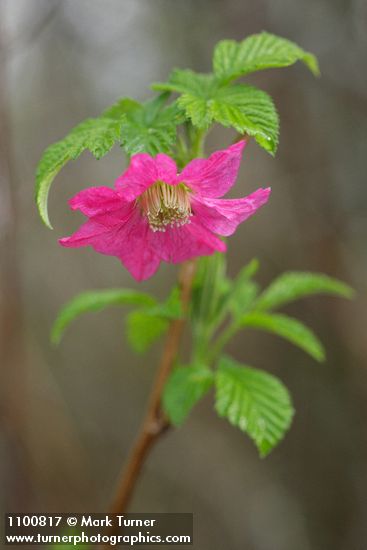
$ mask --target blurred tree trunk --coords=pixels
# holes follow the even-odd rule
[[[4,503],[7,511],[12,509],[21,510],[27,507],[29,497],[27,456],[26,450],[26,413],[25,350],[24,342],[20,286],[16,247],[16,204],[14,179],[12,175],[11,148],[11,141],[9,119],[9,106],[7,100],[7,82],[6,49],[4,43],[4,33],[0,27],[0,259],[0,377],[0,426],[2,443],[1,448],[6,466],[3,472],[4,479],[1,487],[9,487],[3,496],[9,501]]]

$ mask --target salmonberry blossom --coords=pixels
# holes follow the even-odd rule
[[[153,157],[144,153],[134,155],[127,170],[116,180],[114,189],[107,187],[88,188],[79,193],[68,202],[73,210],[79,210],[89,218],[73,235],[59,240],[64,247],[78,247],[90,245],[99,253],[116,256],[137,280],[145,280],[155,273],[161,261],[179,263],[197,256],[209,255],[217,251],[224,252],[227,246],[218,236],[228,236],[234,233],[238,225],[249,217],[268,200],[270,188],[257,190],[245,198],[237,199],[220,199],[235,183],[245,142],[241,141],[223,150],[213,153],[208,159],[194,159],[179,174],[173,159],[163,153]]]

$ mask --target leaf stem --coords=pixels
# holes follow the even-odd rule
[[[161,407],[161,398],[164,387],[177,355],[185,323],[185,315],[188,311],[191,298],[191,293],[196,264],[195,259],[182,264],[179,274],[179,284],[181,292],[181,301],[184,314],[183,318],[173,320],[170,326],[160,364],[150,396],[146,414],[136,440],[126,464],[121,473],[117,486],[116,493],[109,511],[113,514],[120,514],[126,511],[145,461],[150,450],[160,437],[169,429],[170,425]]]
[[[204,142],[206,134],[206,130],[202,129],[197,129],[197,127],[193,133],[191,144],[191,152],[192,158],[202,157],[204,153]]]
[[[236,333],[238,329],[238,326],[236,322],[232,322],[218,337],[213,346],[211,351],[208,356],[209,364],[215,361],[220,353],[224,347]]]

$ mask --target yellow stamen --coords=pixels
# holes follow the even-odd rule
[[[142,194],[138,201],[144,213],[147,217],[150,226],[153,231],[166,231],[166,227],[180,227],[190,222],[190,217],[192,214],[188,188],[182,183],[174,186],[165,183],[161,181],[157,181]]]

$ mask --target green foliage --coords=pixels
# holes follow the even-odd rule
[[[257,272],[259,265],[258,261],[254,259],[242,269],[236,278],[233,283],[228,305],[233,317],[237,319],[247,311],[250,310],[254,303],[259,291],[259,286],[256,282],[252,281],[252,278]]]
[[[146,152],[153,156],[161,152],[169,153],[176,140],[177,125],[183,122],[185,118],[175,102],[167,106],[163,106],[170,94],[165,93],[143,104],[138,104],[128,112],[122,125],[121,134],[122,143],[126,151],[130,156],[142,152]]]
[[[184,109],[187,116],[195,127],[205,130],[215,121],[227,127],[232,127],[242,134],[247,134],[254,137],[256,141],[270,153],[274,153],[278,142],[279,124],[278,116],[272,100],[268,94],[252,86],[238,84],[230,86],[222,85],[215,76],[199,74],[188,70],[179,70],[175,69],[171,74],[167,83],[160,83],[153,85],[154,89],[175,92],[182,94],[178,100],[178,105]]]
[[[169,325],[169,320],[177,319],[182,317],[182,310],[179,292],[175,287],[165,302],[158,304],[157,303],[130,313],[127,319],[127,334],[128,340],[131,346],[136,352],[141,353],[145,352],[157,339],[165,333]]]
[[[253,86],[237,84],[219,89],[215,97],[209,107],[212,113],[214,120],[226,127],[231,127],[241,134],[246,134],[254,138],[258,144],[271,154],[275,154],[278,143],[279,127],[279,118],[273,102],[270,96],[265,92]]]
[[[230,83],[236,78],[264,68],[288,66],[299,60],[303,61],[315,75],[319,72],[316,58],[288,40],[266,33],[249,36],[241,43],[230,40],[221,41],[215,48],[213,63],[214,73],[201,74],[188,70],[173,70],[167,83],[156,83],[152,88],[164,92],[152,100],[142,104],[129,98],[123,98],[102,113],[100,117],[86,120],[77,126],[63,139],[48,147],[42,156],[36,171],[36,200],[40,215],[45,224],[51,228],[47,207],[48,194],[53,180],[68,161],[77,159],[84,150],[89,150],[98,160],[108,153],[115,143],[119,143],[129,156],[143,151],[153,156],[160,152],[171,153],[176,147],[176,159],[180,165],[194,156],[201,155],[204,134],[214,122],[233,129],[242,135],[252,136],[258,144],[271,154],[275,154],[278,142],[279,118],[272,100],[267,93],[252,86]],[[198,136],[187,145],[181,135],[177,141],[177,126],[183,123],[190,130],[191,123],[197,130]],[[172,92],[180,94],[178,100],[166,105],[167,100]],[[199,136],[198,143],[193,142]]]
[[[326,292],[348,297],[352,294],[351,289],[346,285],[328,277],[316,274],[290,273],[280,276],[269,288],[260,294],[258,285],[253,279],[259,267],[257,260],[252,261],[242,269],[233,282],[226,275],[225,256],[219,254],[208,258],[200,259],[197,274],[194,282],[192,316],[194,339],[194,358],[204,364],[214,363],[224,347],[238,330],[251,328],[263,330],[279,336],[298,346],[318,361],[324,360],[325,356],[324,348],[315,334],[299,321],[282,314],[271,313],[263,310],[279,306],[306,295],[318,292]],[[230,422],[248,433],[255,442],[261,455],[265,456],[280,440],[290,425],[293,414],[293,409],[288,392],[280,381],[264,372],[248,367],[243,367],[228,359],[220,358],[215,379],[217,389],[216,408],[219,414],[228,418]],[[191,390],[185,389],[185,380],[184,373],[180,371],[176,376],[169,391],[172,422],[181,423],[186,415],[174,417],[176,397],[175,390],[180,385],[181,375],[183,391],[190,403]],[[226,315],[231,317],[229,323],[221,330]]]
[[[337,295],[347,298],[352,298],[354,293],[353,289],[344,283],[328,276],[323,274],[304,272],[286,272],[273,281],[270,285],[260,296],[256,304],[256,308],[260,310],[267,310],[277,308],[297,299],[316,294],[328,294]]]
[[[263,330],[282,337],[300,348],[320,362],[325,359],[325,350],[316,335],[302,323],[285,315],[268,313],[268,310],[285,305],[294,300],[318,293],[328,293],[349,298],[353,296],[353,291],[349,286],[326,275],[298,272],[287,272],[280,276],[266,289],[261,294],[259,285],[252,279],[259,267],[257,260],[253,260],[241,270],[233,282],[226,276],[224,256],[219,254],[210,258],[201,258],[194,286],[192,317],[194,340],[194,357],[202,361],[213,361],[220,354],[222,349],[240,329],[251,328]],[[231,320],[224,330],[217,332],[228,315]]]
[[[135,352],[139,353],[143,353],[158,339],[165,333],[168,327],[169,323],[165,318],[155,314],[151,314],[149,310],[136,310],[129,314],[127,318],[127,327],[126,334],[130,345]]]
[[[78,317],[82,314],[88,312],[101,310],[108,306],[115,305],[132,305],[147,306],[157,303],[150,295],[129,289],[109,289],[107,290],[100,290],[84,292],[76,296],[61,309],[55,321],[51,331],[51,341],[55,344],[59,343],[67,326]]]
[[[219,416],[227,418],[229,422],[248,434],[254,441],[262,457],[266,456],[280,441],[290,426],[294,412],[290,396],[284,385],[275,377],[263,371],[239,364],[227,357],[221,357],[215,379],[216,389],[216,402],[215,406]]]
[[[191,316],[194,341],[194,351],[196,360],[200,360],[201,357],[207,353],[209,346],[209,342],[211,337],[226,315],[227,309],[227,301],[230,293],[231,283],[227,278],[225,273],[226,269],[226,258],[224,254],[217,253],[211,256],[200,258],[195,277],[193,286]]]
[[[199,363],[185,367],[176,367],[172,372],[165,386],[163,397],[163,408],[171,423],[177,426],[182,424],[194,406],[208,391],[213,384],[214,380],[212,371]]]
[[[188,118],[192,120],[193,125],[207,130],[213,119],[210,109],[208,109],[208,103],[213,97],[218,89],[218,83],[213,75],[196,73],[190,70],[186,70],[174,69],[170,75],[167,83],[156,83],[152,86],[154,90],[163,91],[176,92],[182,94],[178,101],[178,105],[184,109]]]
[[[300,59],[311,71],[315,75],[319,75],[319,69],[317,60],[315,56],[303,50],[294,43],[286,39],[264,32],[261,33],[250,36],[241,42],[237,42],[233,40],[224,40],[218,43],[214,51],[213,64],[214,72],[222,81],[227,82],[250,73],[261,70],[270,68],[285,67],[293,64]]]
[[[41,218],[48,227],[52,228],[48,215],[47,204],[48,196],[50,187],[54,179],[63,166],[70,160],[76,160],[85,149],[89,150],[98,160],[109,152],[115,142],[119,140],[123,121],[123,117],[118,120],[105,117],[88,119],[77,126],[62,140],[55,143],[48,147],[42,156],[37,168],[36,175],[36,200]]]
[[[271,314],[254,311],[246,314],[240,318],[238,325],[242,327],[261,329],[282,337],[302,349],[313,357],[316,361],[323,361],[325,358],[325,352],[321,343],[314,333],[302,323],[297,320],[281,314]]]

